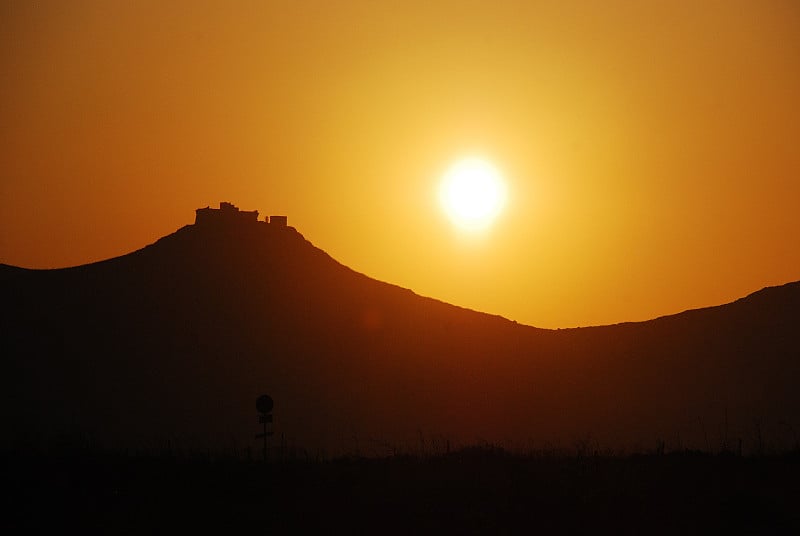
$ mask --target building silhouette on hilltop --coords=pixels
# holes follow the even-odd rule
[[[226,226],[238,224],[248,224],[265,223],[277,227],[287,228],[288,220],[287,216],[273,215],[275,216],[265,216],[263,223],[258,220],[259,213],[257,210],[249,211],[243,211],[231,203],[227,202],[220,202],[218,209],[209,207],[201,208],[196,209],[196,216],[195,225],[206,227],[212,226],[216,227],[221,226]]]

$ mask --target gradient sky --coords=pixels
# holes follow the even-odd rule
[[[0,263],[39,268],[84,264],[136,250],[194,220],[194,208],[230,201],[247,210],[283,215],[316,245],[353,269],[432,297],[542,327],[563,327],[640,320],[728,301],[763,287],[800,279],[800,4],[794,1],[583,1],[502,1],[173,2],[21,1],[0,2]],[[436,201],[438,180],[453,161],[464,155],[484,155],[505,173],[510,191],[508,208],[483,239],[466,239],[453,229]]]

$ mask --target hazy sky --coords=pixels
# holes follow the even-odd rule
[[[32,1],[0,2],[0,262],[27,267],[61,267],[99,260],[138,249],[194,220],[194,209],[224,200],[269,214],[283,214],[312,242],[355,270],[443,300],[543,327],[561,327],[646,319],[690,308],[726,302],[767,285],[800,279],[800,4],[795,1],[519,1],[130,2]],[[436,202],[437,181],[456,158],[475,153],[491,160],[507,177],[510,203],[487,237],[467,241],[453,229]]]

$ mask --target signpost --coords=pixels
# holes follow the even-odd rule
[[[255,436],[256,439],[263,439],[263,459],[265,463],[267,460],[267,437],[273,435],[272,425],[273,419],[271,412],[273,408],[273,401],[271,397],[265,394],[258,397],[256,401],[256,407],[259,413],[259,423],[263,425],[263,432]],[[267,425],[270,424],[270,429],[268,432]]]

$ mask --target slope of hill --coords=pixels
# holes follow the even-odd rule
[[[490,440],[512,448],[581,442],[613,447],[652,447],[661,439],[671,446],[702,448],[744,442],[744,448],[793,445],[800,430],[800,394],[795,387],[800,369],[800,283],[765,289],[733,303],[638,323],[564,330],[542,330],[454,306],[367,277],[341,265],[290,228],[250,223],[232,226],[187,226],[134,253],[94,264],[59,270],[28,270],[0,265],[0,288],[4,298],[0,334],[8,400],[3,409],[5,444],[35,444],[75,436],[108,445],[157,446],[168,441],[188,447],[240,448],[254,444],[253,436],[258,430],[254,399],[265,391],[275,399],[275,437],[306,449],[381,454],[398,449]]]

